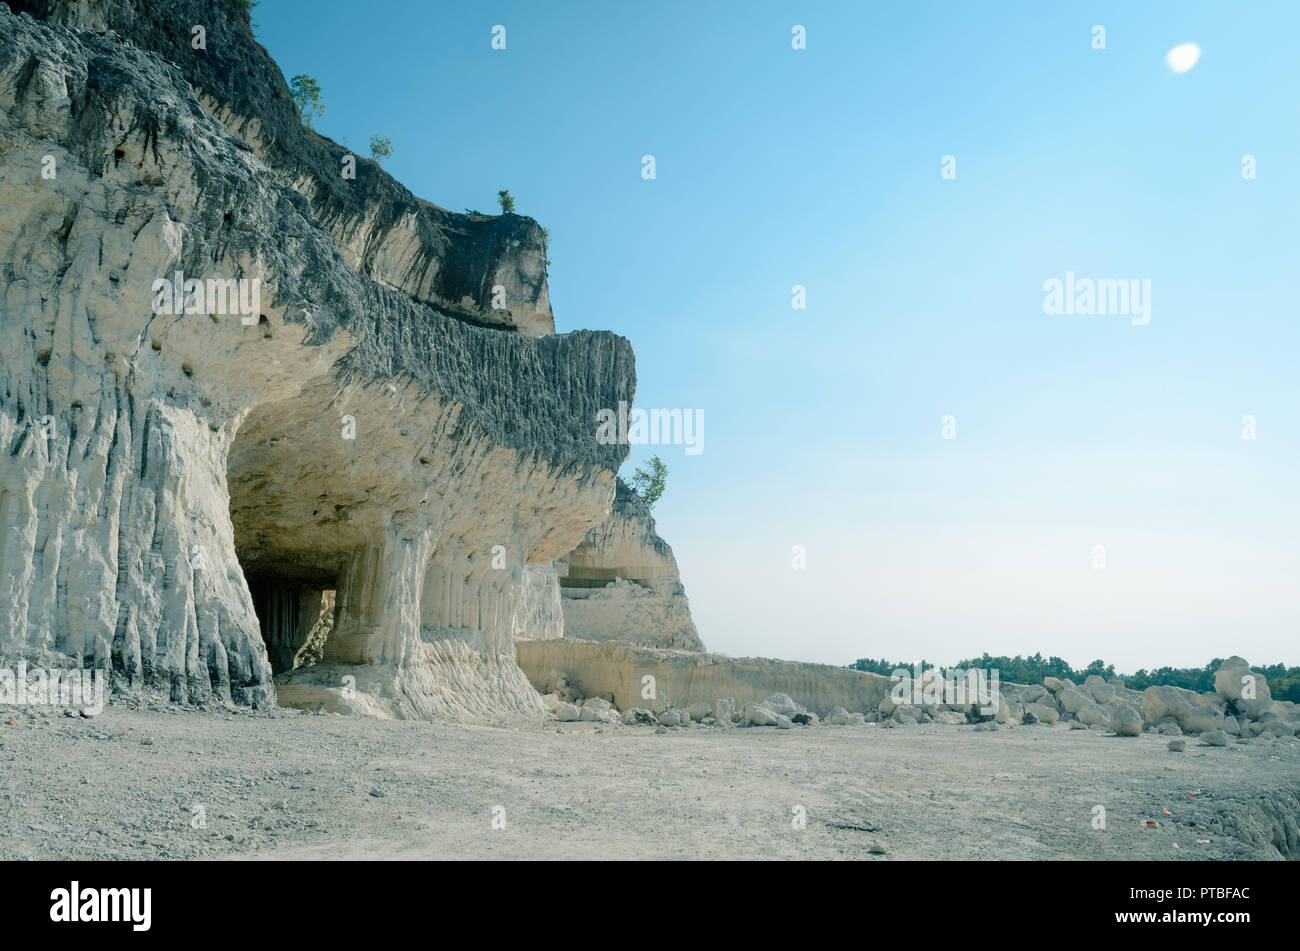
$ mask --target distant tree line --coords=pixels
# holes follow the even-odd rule
[[[1153,685],[1171,685],[1201,692],[1213,691],[1214,675],[1224,660],[1218,657],[1201,668],[1174,668],[1166,666],[1151,671],[1140,669],[1132,675],[1117,675],[1113,665],[1098,659],[1081,669],[1072,668],[1065,660],[1054,656],[1044,659],[1038,652],[1029,657],[992,656],[985,653],[980,657],[961,661],[945,667],[998,669],[1000,682],[1035,684],[1050,676],[1082,683],[1089,675],[1098,675],[1108,679],[1119,677],[1132,689],[1141,690]],[[1267,678],[1273,698],[1300,702],[1300,667],[1287,667],[1281,663],[1266,666],[1254,665],[1254,669]],[[922,660],[919,664],[862,658],[851,664],[849,668],[888,676],[898,669],[931,669],[939,665]]]
[[[1202,668],[1174,668],[1166,666],[1152,671],[1141,669],[1129,677],[1124,678],[1129,686],[1139,690],[1151,685],[1168,684],[1202,692],[1214,690],[1214,676],[1224,660],[1216,658]],[[1268,681],[1272,698],[1300,702],[1300,667],[1289,667],[1278,663],[1266,666],[1252,665],[1253,669],[1264,675]]]

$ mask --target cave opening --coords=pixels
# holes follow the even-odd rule
[[[296,668],[320,663],[329,633],[332,628],[337,585],[332,581],[252,574],[246,579],[274,675]]]
[[[299,399],[256,407],[236,432],[228,457],[229,506],[236,557],[245,580],[274,675],[321,663],[338,614],[349,610],[343,582],[346,569],[364,543],[363,535],[349,517],[360,500],[355,490],[350,491],[346,460],[335,458],[338,433],[312,400]]]

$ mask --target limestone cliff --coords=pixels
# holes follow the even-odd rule
[[[197,98],[230,132],[248,144],[277,181],[307,197],[311,214],[327,229],[348,265],[360,274],[461,319],[539,336],[555,332],[547,284],[545,234],[533,219],[515,215],[488,216],[455,214],[416,197],[369,159],[355,157],[355,179],[344,178],[344,163],[351,150],[303,126],[280,68],[252,36],[248,12],[233,0],[14,0],[13,11],[67,26],[112,33],[151,53],[191,85]],[[194,49],[194,27],[203,27],[203,49]],[[494,307],[493,288],[501,288],[499,307]]]
[[[570,551],[608,512],[624,447],[596,444],[595,413],[634,397],[634,359],[626,340],[601,331],[537,337],[478,326],[490,316],[462,302],[458,281],[479,285],[503,269],[528,270],[528,254],[500,243],[526,219],[468,225],[411,199],[377,169],[346,184],[313,167],[331,148],[271,108],[284,83],[267,61],[228,53],[226,81],[191,89],[196,63],[149,32],[163,9],[178,11],[170,32],[187,37],[192,9],[220,26],[233,4],[78,1],[35,5],[56,19],[119,31],[100,34],[0,12],[0,262],[6,274],[0,313],[0,661],[113,668],[116,685],[161,685],[177,700],[219,699],[262,706],[275,700],[268,642],[282,668],[309,640],[333,597],[333,620],[316,665],[282,674],[281,700],[393,716],[489,716],[538,710],[536,696],[515,664],[512,634],[539,614],[519,607],[531,566],[545,566]],[[254,147],[234,136],[207,107],[224,102],[230,116],[267,106]],[[209,295],[167,314],[155,286],[179,273],[178,288],[207,279]],[[261,287],[259,306],[246,313],[211,287]],[[272,92],[255,91],[267,71]]]
[[[874,711],[888,698],[891,686],[890,678],[846,668],[765,658],[731,658],[695,651],[673,650],[613,641],[601,643],[566,637],[559,640],[520,641],[517,646],[520,666],[538,689],[549,686],[557,672],[563,672],[585,696],[609,698],[619,709],[652,706],[646,696],[646,677],[652,677],[656,696],[682,709],[701,703],[711,711],[717,698],[733,698],[739,706],[763,700],[773,693],[783,693],[824,718],[838,707],[857,712]]]
[[[564,614],[564,635],[596,641],[619,640],[654,647],[705,650],[691,616],[672,549],[658,534],[649,508],[620,478],[611,512],[605,522],[589,531],[579,546],[557,563]]]

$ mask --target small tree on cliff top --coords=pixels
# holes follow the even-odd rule
[[[651,509],[664,492],[667,472],[667,467],[657,455],[648,460],[649,471],[642,467],[638,468],[628,483],[633,492],[639,496]]]
[[[325,108],[320,99],[321,90],[318,82],[307,74],[299,74],[292,78],[290,85],[291,97],[301,116],[304,123],[308,128],[312,128],[312,119],[324,113]]]
[[[371,136],[370,143],[370,155],[377,162],[392,155],[392,147],[390,138],[376,134]]]

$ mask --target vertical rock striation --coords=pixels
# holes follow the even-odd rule
[[[553,622],[519,604],[541,567],[570,551],[608,513],[623,449],[595,443],[595,413],[634,396],[634,361],[626,340],[601,331],[537,337],[478,326],[467,312],[444,313],[437,279],[422,283],[380,253],[358,264],[318,206],[207,111],[181,70],[141,42],[16,16],[0,4],[0,260],[6,274],[0,314],[0,661],[112,668],[116,686],[162,686],[176,700],[271,704],[277,695],[267,643],[278,660],[281,701],[395,716],[494,716],[537,711],[539,702],[515,663],[512,635],[528,623],[553,632]],[[189,305],[178,315],[157,306],[155,281],[191,278],[260,289],[260,308]],[[44,5],[89,27],[142,18],[154,5],[85,2]],[[461,261],[510,268],[512,258],[495,244],[456,237],[437,265],[446,281]],[[322,659],[312,667],[286,668],[299,651]],[[227,3],[191,5],[221,12]]]

